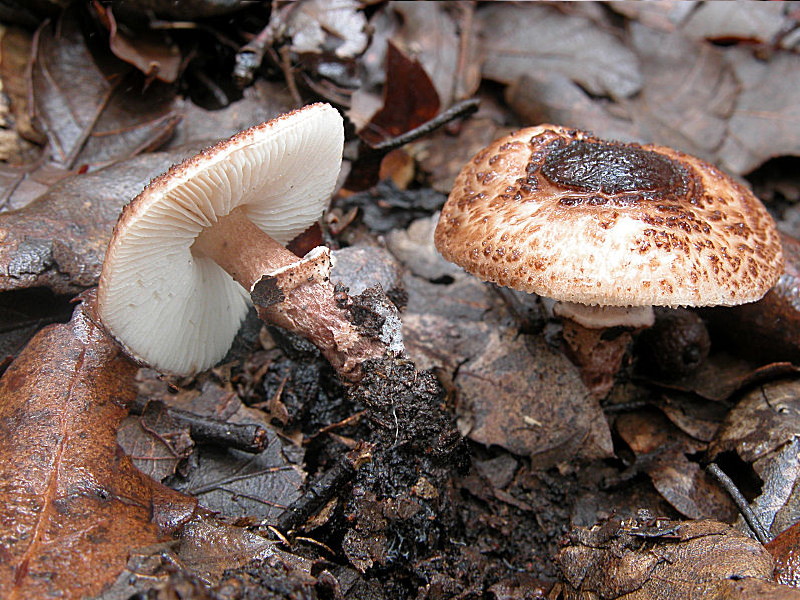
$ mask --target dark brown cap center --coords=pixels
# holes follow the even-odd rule
[[[552,152],[547,156],[541,169],[542,174],[553,183],[573,190],[604,193],[610,195],[634,192],[644,192],[646,197],[662,197],[668,194],[680,195],[686,192],[687,182],[687,171],[678,163],[660,154],[630,145],[575,141],[568,145]]]

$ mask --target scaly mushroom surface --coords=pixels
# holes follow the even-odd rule
[[[579,328],[599,330],[616,326],[636,328],[652,324],[652,306],[686,306],[735,305],[759,300],[778,279],[783,269],[782,251],[775,224],[764,206],[748,189],[705,161],[666,147],[605,141],[581,130],[552,125],[523,129],[496,141],[477,154],[460,172],[441,214],[435,233],[435,244],[443,256],[486,281],[557,300],[553,312],[565,318],[565,339],[584,338],[572,344],[576,363],[591,370],[588,361],[602,349],[609,354],[601,333],[586,336]],[[607,363],[620,363],[626,342],[621,337],[613,359],[602,359]],[[609,389],[609,372],[598,373],[600,389]]]
[[[436,246],[444,256],[482,279],[562,301],[603,306],[690,306],[733,305],[759,300],[779,277],[784,263],[775,223],[761,202],[745,187],[706,162],[667,147],[604,141],[580,130],[547,125],[522,130],[496,141],[476,155],[462,170],[445,205],[435,233]]]

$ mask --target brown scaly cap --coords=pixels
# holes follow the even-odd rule
[[[762,203],[746,188],[703,160],[660,146],[603,141],[583,131],[558,126],[544,125],[518,131],[482,149],[462,170],[445,205],[435,233],[435,244],[444,257],[486,281],[564,301],[611,306],[681,306],[736,305],[760,299],[777,280],[783,269],[782,251],[775,225]]]

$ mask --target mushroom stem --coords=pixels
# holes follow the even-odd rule
[[[196,239],[192,247],[192,252],[197,256],[205,256],[212,259],[236,281],[249,291],[264,274],[292,264],[297,261],[298,257],[255,225],[247,216],[243,208],[237,208],[227,215],[222,217],[212,226],[204,230]]]
[[[343,378],[353,381],[361,379],[361,363],[368,359],[381,357],[386,353],[387,344],[378,338],[362,333],[352,322],[346,310],[337,302],[334,287],[326,277],[300,277],[300,283],[290,289],[284,286],[276,291],[277,297],[270,303],[255,302],[260,319],[303,336],[315,345]],[[297,267],[301,260],[250,221],[242,209],[236,209],[199,235],[192,248],[194,254],[212,259],[251,294],[258,282],[281,271],[311,269],[308,264]]]

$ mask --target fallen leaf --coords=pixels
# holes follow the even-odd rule
[[[337,201],[336,206],[345,212],[355,207],[360,210],[362,220],[374,233],[385,233],[391,230],[405,228],[414,220],[425,217],[440,209],[446,199],[444,195],[427,188],[412,190],[400,190],[390,181],[382,181],[370,189],[348,196]],[[366,176],[376,175],[377,171],[371,172],[364,170]],[[365,181],[359,177],[359,182]]]
[[[745,48],[732,48],[728,54],[742,88],[728,125],[728,135],[718,155],[723,168],[736,174],[749,173],[769,159],[780,156],[800,156],[800,138],[797,133],[796,123],[800,122],[800,105],[795,101],[796,90],[800,88],[800,56],[789,52],[777,51],[766,61],[757,59]]]
[[[482,345],[474,348],[455,374],[455,383],[459,390],[458,419],[461,432],[471,439],[487,446],[498,445],[518,455],[530,456],[533,463],[542,468],[580,458],[588,459],[609,457],[613,452],[607,423],[600,407],[590,396],[576,369],[562,353],[552,351],[539,336],[518,336],[514,330],[501,331],[488,327],[478,327]]]
[[[28,31],[16,27],[6,29],[0,42],[0,77],[4,94],[8,95],[13,113],[15,129],[22,137],[38,144],[42,144],[47,140],[34,126],[31,119],[31,109],[29,105],[28,84],[26,77],[26,67],[31,55],[32,41],[32,34]]]
[[[738,84],[721,50],[707,43],[698,43],[678,33],[664,33],[634,24],[631,30],[631,42],[642,64],[643,82],[641,93],[627,105],[629,117],[636,124],[639,137],[645,142],[651,142],[669,146],[714,162],[716,153],[728,133],[729,119],[737,102]]]
[[[670,598],[713,599],[724,597],[730,582],[750,579],[767,580],[771,579],[773,563],[770,555],[760,544],[724,523],[708,520],[682,522],[663,520],[648,522],[624,522],[614,519],[594,528],[573,530],[570,535],[569,544],[560,551],[556,558],[566,584],[564,600],[658,600]],[[758,595],[740,597],[755,600]]]
[[[635,54],[621,42],[617,36],[599,27],[586,17],[575,14],[564,14],[558,6],[535,3],[490,3],[476,12],[484,42],[485,63],[483,69],[484,77],[507,84],[512,83],[524,75],[539,75],[556,72],[565,75],[587,89],[590,93],[619,99],[631,96],[643,88],[639,62]]]
[[[243,406],[234,396],[231,400],[238,407],[228,420],[237,423],[258,423],[267,429],[268,444],[267,449],[258,454],[247,453],[239,450],[204,446],[197,447],[192,461],[192,467],[185,476],[174,482],[176,489],[198,497],[203,506],[230,517],[248,517],[263,520],[272,520],[299,496],[304,477],[304,473],[299,466],[302,462],[303,450],[283,441],[267,423],[263,413]]]
[[[111,63],[103,69],[96,63],[86,43],[75,10],[67,10],[56,23],[46,22],[36,33],[31,69],[30,91],[36,122],[48,138],[48,160],[54,165],[67,170],[82,165],[125,158],[167,140],[178,119],[171,113],[175,90],[155,84],[144,91],[141,77],[137,86],[128,75],[130,68],[122,63]]]
[[[41,331],[0,379],[0,556],[0,595],[7,599],[41,597],[81,598],[95,595],[112,582],[125,566],[129,550],[163,540],[192,516],[197,501],[160,485],[138,471],[116,445],[116,429],[126,414],[126,406],[135,396],[133,377],[137,368],[92,320],[86,304],[80,305],[69,324],[51,326]]]
[[[187,100],[181,109],[182,121],[176,126],[174,134],[164,148],[171,150],[199,140],[215,141],[229,138],[236,133],[254,125],[273,119],[279,115],[290,111],[293,107],[291,97],[283,83],[258,79],[253,84],[244,89],[242,98],[218,110],[207,110]]]
[[[188,523],[182,531],[178,554],[182,564],[193,573],[199,575],[206,581],[218,581],[226,569],[236,569],[256,560],[262,560],[276,553],[275,543],[242,527],[238,527],[210,518],[200,518]]]
[[[390,38],[406,53],[416,58],[428,74],[443,107],[448,107],[456,100],[470,97],[478,88],[480,81],[480,62],[477,55],[477,31],[470,30],[458,32],[458,27],[466,27],[463,16],[454,10],[456,6],[450,6],[436,2],[410,2],[397,1],[389,3],[388,8],[398,16],[400,24]],[[466,46],[462,45],[463,36],[468,36],[465,41],[473,43]]]
[[[358,158],[353,162],[344,187],[353,191],[365,190],[378,183],[381,162],[387,152],[371,148],[381,142],[416,128],[432,118],[438,113],[440,105],[439,97],[428,75],[418,61],[407,56],[389,40],[386,58],[386,80],[383,90],[383,104],[359,130],[358,134],[362,141]]]
[[[136,32],[134,37],[119,29],[117,21],[112,10],[112,6],[104,6],[97,2],[93,2],[92,7],[109,33],[109,46],[114,55],[135,67],[148,79],[157,79],[164,82],[171,83],[177,79],[183,61],[179,47],[162,33],[150,29]]]
[[[58,182],[33,202],[18,210],[0,214],[0,290],[4,291],[34,287],[48,287],[57,294],[74,294],[97,283],[107,244],[122,207],[140,192],[146,183],[198,148],[191,147],[166,153],[149,153],[91,173],[68,177]]]
[[[738,463],[730,460],[732,456],[743,462],[745,467],[740,466],[727,474],[744,488],[749,484],[746,467],[749,465],[760,480],[760,489],[756,488],[751,505],[754,512],[766,530],[776,534],[794,524],[800,505],[800,442],[796,434],[800,427],[800,384],[797,379],[782,379],[754,385],[744,392],[738,403],[729,413],[708,449],[708,460],[719,461],[721,465]]]
[[[730,42],[735,40],[756,41],[769,44],[782,30],[792,27],[794,23],[784,15],[787,10],[785,3],[777,2],[751,3],[739,5],[722,2],[703,2],[689,17],[682,27],[684,34],[694,37]]]
[[[681,26],[689,14],[693,12],[698,3],[694,0],[685,0],[677,3],[671,0],[657,0],[651,2],[641,3],[637,2],[633,3],[624,1],[611,1],[607,4],[612,10],[652,28],[667,31],[673,31]]]
[[[765,545],[775,560],[775,574],[777,582],[797,588],[800,587],[800,563],[798,559],[798,550],[800,550],[800,523],[796,523],[777,535]]]
[[[425,70],[419,61],[408,56],[389,41],[386,58],[386,80],[383,96],[383,107],[373,115],[368,124],[358,132],[360,137],[369,144],[374,145],[388,138],[393,137],[419,126],[434,117],[439,112],[440,104],[438,94]]]
[[[635,472],[645,472],[650,478],[655,488],[670,505],[682,515],[689,518],[713,518],[719,520],[734,520],[738,514],[729,497],[701,467],[697,462],[689,460],[688,456],[695,455],[705,448],[705,444],[693,439],[679,431],[664,415],[651,411],[639,411],[620,415],[614,423],[614,430],[635,455],[635,461],[631,468]]]
[[[32,289],[0,294],[0,373],[4,371],[13,358],[15,358],[28,342],[43,326],[58,322],[64,322],[69,320],[74,308],[67,298],[58,298],[48,291],[41,289]]]
[[[296,9],[290,13],[286,27],[287,33],[291,38],[292,50],[299,53],[310,52],[318,53],[333,48],[336,56],[340,58],[352,58],[361,54],[366,49],[369,37],[365,30],[367,23],[363,12],[359,10],[360,4],[354,0],[337,0],[333,3],[328,0],[303,0],[297,4]]]
[[[642,142],[642,136],[637,127],[619,107],[612,105],[616,110],[612,111],[606,104],[595,99],[577,83],[565,75],[557,72],[543,72],[545,73],[523,74],[505,89],[505,100],[521,118],[525,124],[555,123],[567,123],[571,126],[591,131],[602,138],[631,142]]]
[[[146,405],[143,414],[128,416],[120,426],[117,438],[120,445],[139,470],[157,481],[162,481],[167,477],[174,474],[180,463],[190,455],[194,445],[188,424],[177,422],[165,409],[163,404],[154,402]]]

